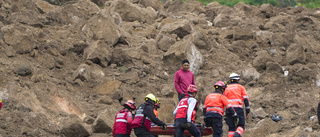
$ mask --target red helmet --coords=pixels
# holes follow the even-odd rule
[[[198,90],[197,87],[194,85],[190,85],[187,89],[187,91],[191,93],[196,92],[197,94]]]
[[[222,81],[218,81],[217,84],[216,82],[214,86],[217,90],[217,88],[222,87],[224,90],[226,88],[226,84]]]
[[[123,106],[127,106],[126,105],[130,107],[133,111],[134,110],[136,109],[135,102],[131,101],[133,100],[129,100],[123,104],[125,105]]]

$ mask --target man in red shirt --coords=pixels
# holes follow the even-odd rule
[[[246,118],[250,117],[249,116],[250,111],[249,100],[245,87],[239,84],[240,78],[239,74],[233,73],[229,76],[230,83],[226,89],[224,93],[228,99],[228,101],[235,110],[239,118],[239,121],[237,125],[235,122],[235,120],[231,113],[226,112],[226,122],[229,127],[228,137],[240,137],[244,131],[245,127],[245,118],[244,114],[243,105],[245,105],[246,114]]]
[[[184,59],[182,62],[182,66],[175,74],[174,80],[175,88],[178,94],[178,96],[179,102],[187,93],[187,89],[189,85],[195,85],[194,76],[194,75],[189,69],[190,61],[189,63],[188,59]]]
[[[125,102],[124,107],[120,112],[116,115],[112,133],[113,133],[113,137],[130,137],[131,131],[132,129],[131,125],[132,119],[132,111],[136,109],[135,103],[131,100],[127,100],[129,101]]]

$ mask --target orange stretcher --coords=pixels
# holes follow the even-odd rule
[[[175,130],[173,124],[167,124],[167,129],[164,130],[160,127],[162,126],[151,126],[151,127],[150,131],[152,135],[175,135]],[[206,127],[202,124],[196,124],[196,125],[200,131],[201,132],[201,136],[213,135],[213,131],[211,127]],[[184,131],[184,136],[192,136],[192,134],[187,130]]]

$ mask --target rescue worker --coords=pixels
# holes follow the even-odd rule
[[[232,113],[228,112],[226,112],[226,122],[229,127],[228,136],[229,137],[240,137],[243,133],[245,129],[245,117],[247,118],[249,118],[250,108],[249,104],[249,100],[245,87],[239,84],[240,78],[239,74],[233,73],[229,76],[230,83],[226,89],[224,93],[228,99],[229,103],[231,103],[232,106],[236,112],[239,118],[239,121],[237,125],[235,122],[235,117],[233,117]],[[244,116],[243,104],[245,105],[246,115],[247,116]]]
[[[152,94],[148,94],[144,99],[145,103],[141,104],[136,111],[136,113],[131,125],[134,129],[134,132],[137,137],[154,137],[150,132],[151,126],[151,122],[152,122],[160,126],[162,126],[163,129],[167,129],[167,125],[163,122],[158,119],[154,113],[153,109],[156,102],[156,97]]]
[[[117,113],[113,127],[112,134],[113,132],[113,137],[130,137],[131,132],[132,128],[131,126],[132,118],[132,111],[136,109],[135,103],[131,100],[129,100],[123,104],[124,108],[121,111]]]
[[[207,126],[212,127],[213,131],[213,137],[222,137],[223,133],[223,128],[222,130],[223,124],[222,119],[224,115],[224,109],[226,106],[226,109],[230,112],[236,121],[235,120],[236,126],[239,119],[237,115],[237,114],[229,102],[227,98],[223,93],[225,90],[226,86],[224,82],[220,81],[218,81],[214,86],[215,88],[215,92],[208,95],[206,98],[203,111],[205,117],[204,122],[205,122]]]
[[[194,85],[190,85],[187,89],[188,95],[187,93],[183,99],[181,99],[181,100],[175,110],[174,109],[175,121],[174,125],[175,127],[175,137],[182,137],[184,132],[184,130],[188,130],[192,135],[196,137],[200,137],[201,135],[200,131],[194,123],[191,122],[194,121],[195,115],[195,111],[197,103],[197,101],[195,98],[196,95],[198,91],[197,87]]]

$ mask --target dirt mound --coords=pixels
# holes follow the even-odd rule
[[[309,117],[316,114],[316,105],[320,97],[320,9],[307,9],[303,7],[280,9],[267,4],[260,6],[252,6],[239,3],[232,8],[220,5],[214,2],[205,6],[198,2],[192,1],[183,2],[179,0],[162,3],[157,0],[108,0],[78,0],[74,1],[52,0],[48,2],[44,0],[0,0],[0,75],[0,96],[5,104],[0,112],[0,136],[110,136],[114,118],[124,100],[133,99],[138,104],[143,103],[143,96],[149,93],[154,93],[162,102],[159,117],[167,123],[173,123],[173,117],[172,112],[178,101],[173,82],[175,72],[179,69],[181,60],[185,58],[189,59],[191,63],[191,71],[195,73],[195,81],[201,92],[197,97],[202,107],[206,96],[213,91],[213,83],[219,80],[227,80],[227,76],[232,72],[241,73],[242,79],[241,84],[245,85],[249,96],[252,110],[251,119],[247,121],[244,136],[318,136],[320,127],[315,120],[309,121]],[[277,123],[270,119],[274,113],[285,118]],[[202,113],[198,111],[196,122],[202,122]],[[225,125],[225,135],[227,130]]]

